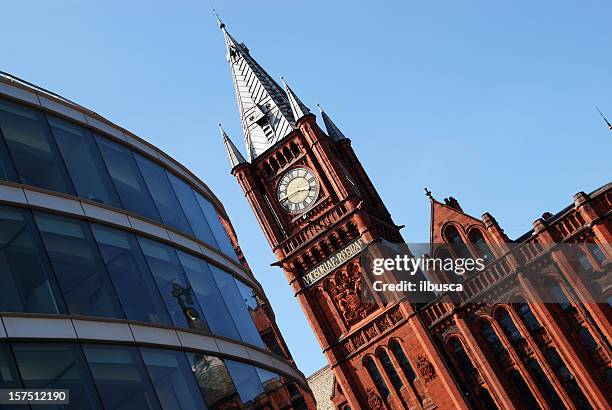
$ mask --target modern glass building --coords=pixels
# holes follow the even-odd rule
[[[148,143],[81,106],[9,75],[1,74],[0,87],[0,389],[70,389],[70,404],[45,407],[83,409],[165,409],[304,408],[312,402],[303,375],[297,370],[280,335],[263,290],[248,269],[222,205],[206,185],[176,161]]]

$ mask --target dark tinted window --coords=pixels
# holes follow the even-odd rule
[[[264,394],[264,389],[254,366],[244,363],[229,360],[225,360],[226,365],[239,394],[240,398],[244,404],[246,404],[257,399],[260,395]]]
[[[511,341],[515,341],[521,339],[522,336],[508,313],[505,309],[499,309],[496,315],[496,317],[505,333],[509,337]]]
[[[266,348],[245,305],[245,302],[232,275],[217,268],[211,265],[210,267],[214,278],[219,288],[233,319],[244,342],[263,348]]]
[[[196,192],[195,194],[199,204],[203,211],[217,243],[219,246],[221,251],[232,258],[237,261],[238,259],[233,247],[230,239],[223,225],[220,220],[217,212],[211,202],[200,194]]]
[[[18,174],[22,183],[70,194],[75,193],[52,136],[44,114],[39,111],[5,101],[0,100],[0,126]]]
[[[129,149],[106,139],[96,136],[95,138],[102,154],[105,163],[125,209],[154,220],[161,221],[150,194],[140,173],[137,165]]]
[[[393,340],[388,344],[391,350],[396,359],[399,363],[401,368],[408,380],[413,381],[416,379],[416,375],[403,349],[400,344],[397,340]]]
[[[41,242],[32,216],[29,211],[22,210],[0,206],[0,311],[11,312],[46,313],[65,313],[64,308],[53,273]]]
[[[392,362],[387,352],[383,349],[379,349],[376,353],[376,356],[381,364],[387,375],[391,381],[394,387],[399,390],[403,385],[403,383]]]
[[[224,363],[220,358],[202,354],[186,353],[190,365],[209,409],[213,410],[238,409],[242,409],[243,407],[237,393],[236,388]]]
[[[105,409],[122,410],[135,410],[160,409],[155,392],[151,384],[139,354],[136,347],[89,345],[83,345],[84,352],[100,396]]]
[[[141,171],[147,186],[164,223],[182,231],[192,234],[192,232],[185,215],[170,184],[165,170],[159,166],[137,154],[134,154],[137,163]]]
[[[11,389],[23,387],[13,357],[11,350],[8,343],[0,343],[0,389]]]
[[[214,238],[211,230],[197,201],[194,193],[190,186],[175,176],[168,173],[168,176],[184,212],[194,233],[197,238],[218,249],[218,246]]]
[[[371,357],[366,357],[364,360],[364,365],[376,387],[379,393],[383,398],[387,398],[390,393],[388,388],[378,368]]]
[[[165,309],[156,285],[134,235],[98,225],[92,225],[94,235],[126,315],[127,319],[158,323],[171,324]]]
[[[262,368],[256,367],[255,368],[258,376],[266,392],[270,392],[282,387],[281,378],[277,373]]]
[[[119,302],[93,237],[88,223],[81,221],[38,212],[34,212],[35,218],[46,249],[57,278],[70,314],[79,315],[124,318]]]
[[[515,307],[522,318],[527,325],[531,330],[539,329],[540,325],[536,317],[535,317],[528,304],[522,302],[516,304]]]
[[[140,348],[144,362],[162,408],[166,410],[172,410],[176,409],[187,410],[197,410],[206,409],[206,406],[189,364],[183,352],[148,348]]]
[[[208,264],[204,261],[191,255],[178,251],[181,263],[184,268],[197,300],[203,310],[206,321],[214,334],[229,337],[235,339],[240,339],[240,337],[233,320],[213,277]]]
[[[70,404],[66,406],[43,406],[52,409],[102,409],[101,405],[88,368],[86,364],[80,347],[75,344],[28,344],[14,343],[13,348],[17,364],[23,380],[24,388],[31,389],[68,389]]]
[[[176,326],[196,329],[205,331],[209,330],[199,305],[193,294],[193,290],[188,282],[175,250],[171,247],[157,242],[139,237],[138,239],[152,274],[156,282],[172,321]]]
[[[482,321],[479,328],[482,337],[489,346],[494,354],[504,350],[503,346],[497,334],[493,328],[490,323]]]
[[[16,172],[11,158],[10,157],[9,152],[3,137],[1,129],[0,127],[0,180],[18,181],[17,173]]]
[[[76,190],[78,196],[120,208],[121,204],[104,163],[90,131],[86,129],[60,119],[49,116],[49,124]]]

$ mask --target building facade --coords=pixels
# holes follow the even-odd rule
[[[327,359],[334,378],[332,404],[339,409],[406,409],[610,408],[610,304],[582,303],[596,300],[581,283],[587,279],[578,276],[572,266],[551,244],[558,242],[585,242],[585,257],[601,284],[596,299],[604,301],[611,257],[611,186],[606,186],[591,195],[577,194],[574,205],[558,215],[536,221],[533,232],[511,242],[492,217],[486,213],[481,221],[463,213],[454,199],[442,204],[432,198],[432,244],[449,244],[452,258],[462,256],[455,252],[490,252],[484,272],[464,278],[472,296],[513,291],[513,302],[504,304],[489,296],[490,303],[468,303],[443,295],[432,303],[362,303],[360,296],[363,290],[360,255],[368,244],[382,241],[399,244],[405,241],[351,146],[351,142],[322,109],[321,115],[326,131],[321,130],[314,116],[286,83],[283,88],[254,60],[245,44],[237,41],[220,21],[237,98],[246,149],[245,157],[222,129],[222,134],[234,176],[242,188],[287,279],[307,317]],[[550,291],[560,298],[559,304],[529,304],[537,299],[522,270],[545,266],[567,287]],[[572,291],[577,302],[563,299],[564,293]],[[528,253],[522,243],[533,244],[536,250]],[[487,248],[495,243],[495,254]]]
[[[70,404],[56,408],[87,409],[280,409],[313,407],[313,401],[304,377],[295,366],[280,333],[264,291],[251,272],[237,242],[236,235],[221,203],[207,186],[183,166],[152,145],[89,110],[48,91],[5,74],[0,75],[0,389],[69,389]],[[29,408],[26,404],[0,408]]]

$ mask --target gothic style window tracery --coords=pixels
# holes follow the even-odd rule
[[[398,390],[404,385],[392,362],[387,352],[383,348],[379,348],[376,352],[376,356],[378,359],[394,387]]]
[[[366,356],[364,359],[363,364],[366,369],[376,388],[381,397],[385,399],[391,394],[379,370],[371,356]]]

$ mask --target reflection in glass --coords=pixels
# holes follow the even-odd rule
[[[257,329],[245,305],[245,302],[232,275],[214,266],[210,265],[211,271],[224,300],[237,327],[241,337],[244,342],[257,346],[264,350],[265,346]]]
[[[195,237],[216,248],[219,248],[214,238],[210,227],[207,222],[203,213],[197,201],[194,193],[192,189],[189,185],[172,174],[168,173],[168,176],[184,212],[195,235]]]
[[[124,318],[119,302],[87,222],[76,220],[35,211],[34,216],[48,255],[56,275],[70,314],[77,315],[119,318]]]
[[[78,196],[120,208],[121,204],[104,163],[90,131],[84,128],[52,116],[48,116],[49,124],[76,190]]]
[[[192,235],[192,231],[188,223],[185,215],[170,184],[165,170],[160,166],[152,162],[137,154],[133,154],[142,174],[146,184],[164,223],[177,229]]]
[[[8,312],[47,313],[57,314],[65,312],[57,285],[43,247],[38,235],[33,218],[29,211],[0,206],[0,311]]]
[[[207,326],[198,303],[194,298],[192,289],[186,278],[175,249],[167,245],[140,237],[138,237],[142,250],[174,325],[189,328],[206,331],[209,330]]]
[[[13,348],[18,368],[23,380],[24,388],[29,389],[68,389],[70,405],[45,405],[46,409],[98,409],[102,408],[88,369],[79,346],[75,344],[14,343]]]
[[[212,276],[209,266],[205,261],[183,252],[178,251],[179,258],[191,285],[197,300],[202,308],[207,323],[214,334],[223,336],[239,340],[240,336],[228,309]]]
[[[165,410],[205,410],[206,406],[189,364],[183,352],[148,348],[140,348],[141,353],[161,406]]]
[[[126,209],[153,220],[161,221],[152,199],[130,150],[127,148],[101,137],[97,136],[95,138],[103,158],[122,203]]]
[[[0,130],[0,180],[6,180],[16,182],[18,182],[18,178],[11,158],[9,154],[8,148],[2,134],[1,127]]]
[[[266,392],[271,392],[281,387],[282,387],[281,377],[276,373],[259,367],[255,367],[258,376]]]
[[[170,320],[164,307],[158,290],[145,261],[135,236],[129,233],[116,230],[98,225],[92,224],[93,233],[98,244],[103,258],[124,310],[127,319],[158,323],[170,324]]]
[[[225,363],[235,385],[241,400],[247,406],[260,399],[260,396],[264,395],[264,389],[257,373],[255,369],[252,365],[231,360],[225,360]]]
[[[219,245],[221,251],[235,260],[238,261],[237,256],[230,239],[223,225],[220,220],[217,212],[211,202],[200,194],[195,191],[196,198],[206,218],[216,240]]]
[[[11,389],[23,387],[8,343],[0,343],[0,389]]]
[[[84,344],[83,349],[101,399],[105,409],[120,410],[135,410],[160,409],[159,403],[136,347],[91,345]]]
[[[49,129],[45,116],[42,112],[9,102],[5,100],[0,100],[0,127],[21,182],[22,183],[69,194],[74,194],[74,190]]]
[[[236,388],[224,363],[220,358],[202,354],[186,353],[189,362],[209,409],[214,410],[226,410],[243,409],[242,404],[238,396]]]

